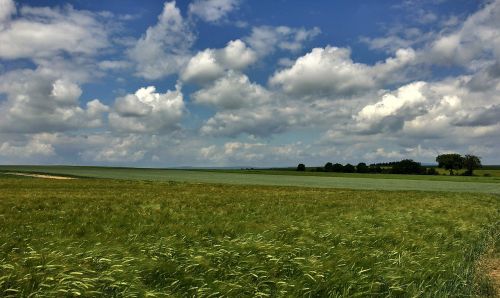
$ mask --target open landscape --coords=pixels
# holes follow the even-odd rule
[[[97,297],[306,298],[372,297],[427,298],[455,297],[500,298],[500,0],[449,1],[445,0],[362,1],[138,0],[0,0],[0,298]]]
[[[37,295],[52,296],[145,296],[149,297],[180,296],[256,296],[260,297],[303,296],[315,297],[358,296],[420,296],[425,297],[456,296],[495,296],[495,267],[490,267],[499,257],[500,222],[500,182],[480,176],[489,182],[464,181],[462,176],[447,177],[447,181],[414,180],[379,178],[303,176],[283,173],[266,174],[260,173],[246,174],[242,171],[194,171],[87,167],[2,166],[0,170],[0,261],[0,293],[6,297]],[[47,179],[13,175],[9,173],[40,173],[77,178],[70,180]],[[421,184],[422,190],[411,189],[421,183],[455,183],[456,188],[446,186],[432,190],[432,184]],[[306,186],[311,179],[341,180],[334,183],[320,181]],[[379,183],[391,190],[367,189]],[[459,191],[464,184],[477,190]],[[401,183],[391,189],[385,181]],[[289,186],[305,178],[301,186]],[[257,185],[267,179],[272,185]],[[396,190],[407,185],[410,190]]]

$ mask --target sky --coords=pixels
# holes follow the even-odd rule
[[[483,164],[500,164],[500,1],[470,0],[343,1],[241,0],[144,1],[120,0],[96,1],[24,1],[0,0],[0,164],[52,164],[163,167],[268,167],[297,165],[318,166],[330,162],[350,163],[395,161],[408,158],[425,163],[433,163],[438,154],[454,152],[481,156]]]

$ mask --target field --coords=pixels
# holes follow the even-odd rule
[[[124,168],[82,167],[60,166],[0,166],[0,172],[23,172],[46,173],[82,177],[142,180],[190,182],[203,183],[225,183],[229,184],[291,186],[333,188],[368,189],[383,190],[415,190],[494,193],[500,194],[500,177],[480,177],[442,176],[375,174],[347,174],[327,173],[301,173],[294,171],[282,171],[262,170],[258,171],[234,170],[178,170],[156,169]]]
[[[65,180],[40,179],[0,174],[0,296],[112,296],[163,297],[167,296],[234,297],[347,297],[360,296],[445,297],[494,296],[494,286],[478,263],[485,255],[498,257],[500,236],[500,199],[497,182],[464,181],[459,179],[446,181],[360,178],[350,177],[324,177],[272,174],[215,173],[204,171],[183,171],[55,167],[51,169],[2,167],[0,171],[18,171],[43,172],[100,178]],[[263,181],[269,184],[302,183],[307,187],[271,185],[253,185]],[[461,184],[476,188],[468,192],[461,191]],[[434,191],[414,190],[416,186],[429,187]],[[365,189],[379,185],[392,190]],[[206,182],[229,182],[224,184]]]

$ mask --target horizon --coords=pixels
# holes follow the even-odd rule
[[[323,166],[328,161],[355,165],[361,161],[368,164],[410,159],[426,164],[435,164],[435,156],[445,153],[473,154],[481,157],[484,165],[500,165],[500,10],[500,1],[428,0],[345,2],[262,1],[251,3],[246,0],[151,1],[143,3],[130,0],[88,1],[28,1],[0,0],[0,165],[64,165],[151,168],[246,168],[293,167],[300,163]]]

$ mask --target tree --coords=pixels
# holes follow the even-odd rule
[[[332,172],[333,170],[333,164],[331,162],[327,162],[324,167],[325,171],[328,172]]]
[[[445,168],[445,169],[450,171],[450,175],[453,175],[453,170],[457,170],[462,168],[464,162],[463,157],[459,154],[454,153],[452,154],[442,154],[437,156],[436,158],[436,162],[438,162],[438,167],[441,168]]]
[[[355,171],[355,167],[351,164],[347,163],[349,164],[346,164],[343,168],[343,172],[348,173],[354,173]]]
[[[418,174],[422,173],[422,171],[421,164],[410,159],[405,159],[398,162],[396,163],[392,166],[391,173],[398,174]]]
[[[430,168],[427,168],[426,171],[426,175],[439,175],[439,174],[434,167]]]
[[[369,171],[369,167],[365,164],[367,163],[361,162],[356,166],[356,169],[359,174],[360,173],[368,173]]]
[[[298,171],[305,171],[305,165],[301,163],[299,165],[298,163],[297,170]]]
[[[463,158],[463,165],[466,170],[466,171],[464,174],[468,176],[472,176],[473,174],[473,170],[481,167],[482,166],[481,164],[480,157],[474,155],[466,154]]]
[[[371,164],[369,167],[369,171],[372,173],[382,173],[382,169],[380,165],[375,164]]]
[[[335,172],[342,172],[344,171],[344,167],[343,165],[339,163],[335,163],[332,168],[332,171]]]

